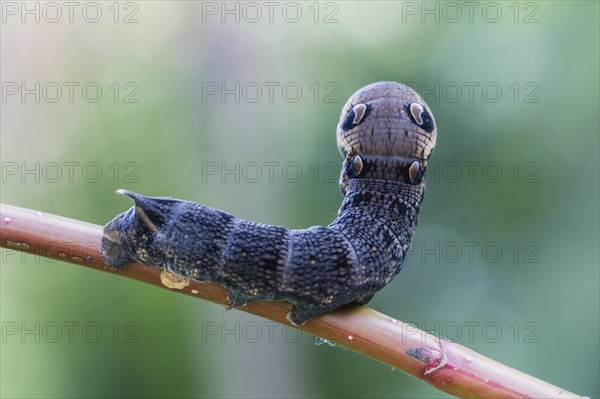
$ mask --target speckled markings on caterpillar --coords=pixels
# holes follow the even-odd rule
[[[436,141],[436,128],[433,116],[420,96],[410,88],[397,82],[380,82],[366,86],[352,95],[343,108],[337,129],[337,144],[344,159],[340,180],[340,187],[345,196],[336,219],[326,227],[317,226],[302,230],[294,230],[243,220],[228,213],[192,202],[169,198],[148,197],[122,190],[118,192],[132,198],[135,204],[132,208],[116,217],[105,226],[101,249],[106,263],[118,270],[131,261],[157,266],[199,281],[219,283],[229,290],[228,300],[234,308],[258,300],[284,300],[293,304],[288,319],[294,324],[299,325],[314,317],[349,303],[365,304],[400,272],[418,216],[425,189],[425,170]]]

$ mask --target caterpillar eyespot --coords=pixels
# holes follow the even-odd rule
[[[345,131],[349,131],[351,129],[355,127],[365,119],[371,111],[371,107],[368,105],[363,103],[359,103],[352,108],[341,125],[341,129]]]
[[[422,177],[422,175],[420,165],[418,161],[415,161],[410,165],[409,170],[409,178],[410,182],[414,184],[418,182]]]
[[[236,307],[259,300],[285,300],[293,305],[287,320],[296,325],[349,303],[365,304],[400,272],[413,234],[426,185],[424,175],[428,160],[435,146],[437,134],[433,117],[419,95],[407,86],[394,82],[379,82],[367,86],[354,93],[343,107],[336,134],[338,147],[344,158],[339,184],[345,196],[335,220],[327,226],[317,226],[302,230],[294,230],[242,220],[228,213],[192,202],[162,197],[148,197],[125,190],[117,192],[134,200],[134,206],[105,225],[102,243],[102,254],[107,264],[118,270],[133,261],[156,266],[193,280],[219,283],[229,290],[229,303]]]
[[[418,125],[422,125],[423,123],[421,116],[424,111],[423,107],[420,104],[416,103],[411,103],[409,107],[410,112],[413,119]]]
[[[357,105],[353,107],[354,117],[352,124],[355,126],[362,121],[365,116],[367,110],[367,106],[364,104],[357,104]]]
[[[408,108],[413,121],[423,129],[428,132],[432,132],[434,128],[434,123],[432,118],[427,109],[422,105],[418,103],[411,103]]]
[[[360,176],[361,173],[363,168],[363,163],[362,159],[359,155],[355,155],[353,158],[353,169],[352,174],[355,176]]]

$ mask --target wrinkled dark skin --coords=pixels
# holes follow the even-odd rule
[[[125,191],[119,192],[132,198],[136,204],[125,213],[119,215],[105,226],[102,250],[106,263],[119,270],[131,261],[157,266],[199,281],[219,283],[228,289],[230,305],[237,307],[259,300],[285,300],[294,305],[287,319],[298,326],[309,319],[350,303],[365,304],[400,272],[418,217],[419,209],[425,189],[424,175],[428,159],[435,146],[436,134],[435,122],[427,106],[416,92],[404,85],[393,82],[380,82],[365,87],[355,93],[344,106],[337,129],[337,142],[344,159],[340,183],[345,196],[336,219],[327,227],[316,226],[303,230],[294,230],[242,220],[230,214],[192,202],[168,198],[152,198]]]

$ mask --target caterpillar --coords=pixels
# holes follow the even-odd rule
[[[422,98],[408,86],[394,82],[377,82],[361,88],[351,96],[343,107],[336,132],[337,142],[343,161],[339,184],[344,196],[337,218],[329,225],[295,230],[243,220],[228,213],[192,202],[164,197],[148,197],[125,190],[118,191],[134,200],[134,206],[105,225],[102,243],[102,253],[107,265],[119,270],[132,261],[160,267],[198,281],[219,283],[229,291],[228,300],[233,307],[240,307],[254,301],[275,300],[288,301],[293,305],[287,319],[296,326],[312,318],[350,303],[365,304],[400,272],[415,228],[426,185],[425,174],[428,160],[435,146],[437,133],[433,116]]]

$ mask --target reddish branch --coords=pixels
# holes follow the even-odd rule
[[[572,398],[580,396],[557,387],[490,359],[455,343],[443,341],[412,326],[365,307],[359,306],[348,306],[339,310],[316,318],[297,328],[372,358],[425,381],[440,390],[460,397],[511,398]],[[7,205],[0,205],[0,246],[5,247],[7,251],[16,250],[61,260],[169,289],[161,281],[161,269],[135,263],[118,272],[110,270],[104,262],[99,251],[103,227],[79,221]],[[227,306],[226,290],[218,285],[191,281],[177,292]],[[241,310],[290,326],[285,317],[291,307],[287,303],[275,302],[252,303]]]

